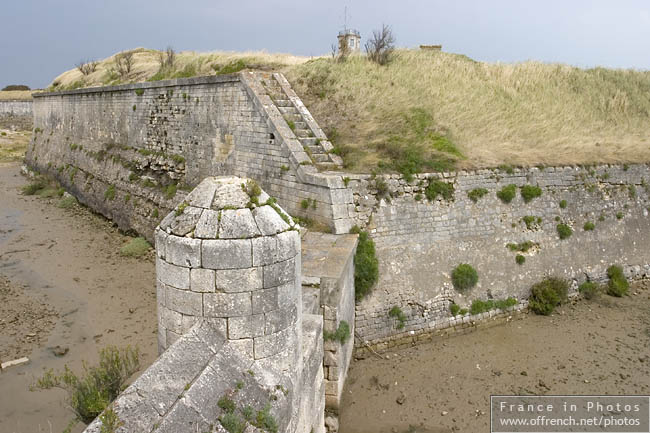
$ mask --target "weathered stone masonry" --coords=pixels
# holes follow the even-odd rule
[[[124,229],[133,229],[151,238],[154,228],[162,216],[172,209],[186,193],[182,189],[189,189],[206,176],[232,174],[254,178],[293,215],[305,216],[329,225],[335,233],[347,232],[351,225],[348,212],[353,197],[344,186],[341,174],[320,173],[316,166],[319,162],[305,150],[319,139],[321,148],[329,148],[322,132],[314,122],[293,122],[302,126],[305,137],[298,138],[287,122],[290,116],[308,116],[292,100],[292,91],[280,76],[261,76],[250,72],[235,75],[206,77],[38,94],[34,98],[34,136],[26,156],[27,163],[37,170],[54,176],[81,201],[114,220]],[[293,105],[299,114],[282,114],[290,109],[287,104]],[[306,200],[310,201],[307,208],[301,204]],[[270,86],[273,79],[279,84]]]
[[[466,307],[475,299],[515,297],[521,301],[528,297],[530,287],[546,275],[556,275],[573,281],[573,288],[586,279],[602,280],[609,264],[622,264],[628,276],[638,278],[650,277],[650,218],[648,214],[650,202],[650,167],[646,165],[571,167],[515,169],[511,174],[497,170],[420,175],[412,182],[406,182],[397,175],[380,177],[379,181],[370,176],[350,175],[349,185],[354,191],[357,224],[367,227],[376,243],[380,267],[380,280],[373,293],[356,306],[357,348],[369,342],[379,349],[417,341],[425,334],[449,327],[462,327],[481,319],[496,316],[495,311],[480,317],[452,317],[449,308],[452,301]],[[463,295],[453,289],[450,278],[451,270],[460,263],[470,263],[479,272],[479,283],[470,293]],[[425,197],[425,190],[430,178],[454,184],[453,200],[444,200],[439,196],[431,203]],[[526,261],[522,266],[515,263],[515,253],[506,244],[530,241],[537,245],[524,254]],[[525,203],[519,192],[522,185],[540,185],[542,196]],[[517,184],[517,195],[508,205],[497,198],[496,192],[508,184]],[[388,311],[394,306],[400,307],[407,317],[405,327],[399,330],[395,319],[388,317]],[[560,241],[555,227],[561,222],[573,227],[573,236]],[[475,203],[466,194],[476,188],[484,188],[488,192]],[[378,197],[377,184],[391,193],[386,197]],[[588,220],[596,225],[592,232],[582,228]],[[535,221],[527,227],[524,216],[535,216]],[[561,200],[566,200],[566,208],[559,207]]]
[[[160,357],[130,386],[121,394],[111,407],[122,423],[119,432],[179,432],[184,431],[225,432],[219,420],[226,412],[217,404],[224,395],[237,404],[236,414],[243,420],[241,411],[248,406],[257,411],[268,407],[281,433],[322,433],[324,428],[324,403],[322,316],[302,312],[300,236],[291,218],[279,207],[265,204],[270,197],[263,191],[257,198],[260,205],[254,205],[243,186],[248,180],[235,177],[208,177],[156,228],[157,292]],[[100,432],[102,421],[98,418],[87,428],[86,432]],[[246,431],[260,431],[250,426]]]
[[[33,116],[32,115],[32,100],[0,100],[0,128],[5,128],[19,130],[30,130],[32,127]]]

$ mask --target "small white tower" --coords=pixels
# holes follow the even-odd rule
[[[360,33],[356,30],[347,28],[339,32],[338,37],[338,43],[339,53],[354,54],[359,53],[361,49],[361,38]]]

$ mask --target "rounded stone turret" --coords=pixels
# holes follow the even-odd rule
[[[300,353],[301,306],[300,255],[300,235],[292,218],[252,181],[236,177],[210,177],[201,182],[174,211],[165,217],[155,231],[157,261],[158,339],[160,353],[189,330],[199,318],[207,318],[215,322],[225,337],[254,359],[264,359],[289,349],[292,359]]]

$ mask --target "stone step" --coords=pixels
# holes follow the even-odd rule
[[[273,101],[280,100],[286,100],[287,96],[283,93],[279,93],[268,91],[267,92],[267,93],[271,98]]]
[[[310,150],[309,151],[313,154],[325,154],[325,153],[324,149],[320,146],[310,145],[305,145],[304,141],[302,140],[306,140],[303,138],[299,139],[305,148]]]
[[[335,163],[331,162],[324,162],[322,163],[317,163],[316,166],[320,171],[335,170],[340,170],[340,166]]]
[[[290,100],[280,99],[275,99],[273,100],[276,106],[281,107],[292,107],[293,105],[293,104]]]
[[[301,119],[301,120],[295,122],[295,125],[296,129],[302,129],[309,130],[307,123],[305,122]]]
[[[293,106],[291,107],[277,107],[279,111],[283,114],[299,114],[298,110],[294,107]]]
[[[290,120],[294,122],[301,122],[303,119],[301,115],[299,114],[284,114],[284,115],[285,120]]]
[[[312,155],[311,156],[313,161],[317,163],[325,163],[330,161],[329,156],[329,155],[322,153],[312,153]]]
[[[294,134],[298,137],[301,138],[305,137],[309,137],[313,135],[311,131],[311,130],[295,128],[294,130]]]
[[[323,148],[318,144],[319,142],[319,140],[315,137],[304,137],[300,139],[300,140],[303,145],[312,146],[318,146],[319,148]]]

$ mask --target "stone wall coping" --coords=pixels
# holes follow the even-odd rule
[[[116,92],[140,89],[151,89],[172,87],[181,86],[189,86],[206,84],[210,84],[240,81],[239,73],[231,74],[204,76],[147,82],[143,82],[111,86],[102,86],[85,88],[72,90],[48,92],[41,92],[33,94],[33,98],[40,98],[54,96],[88,94],[108,92]]]

